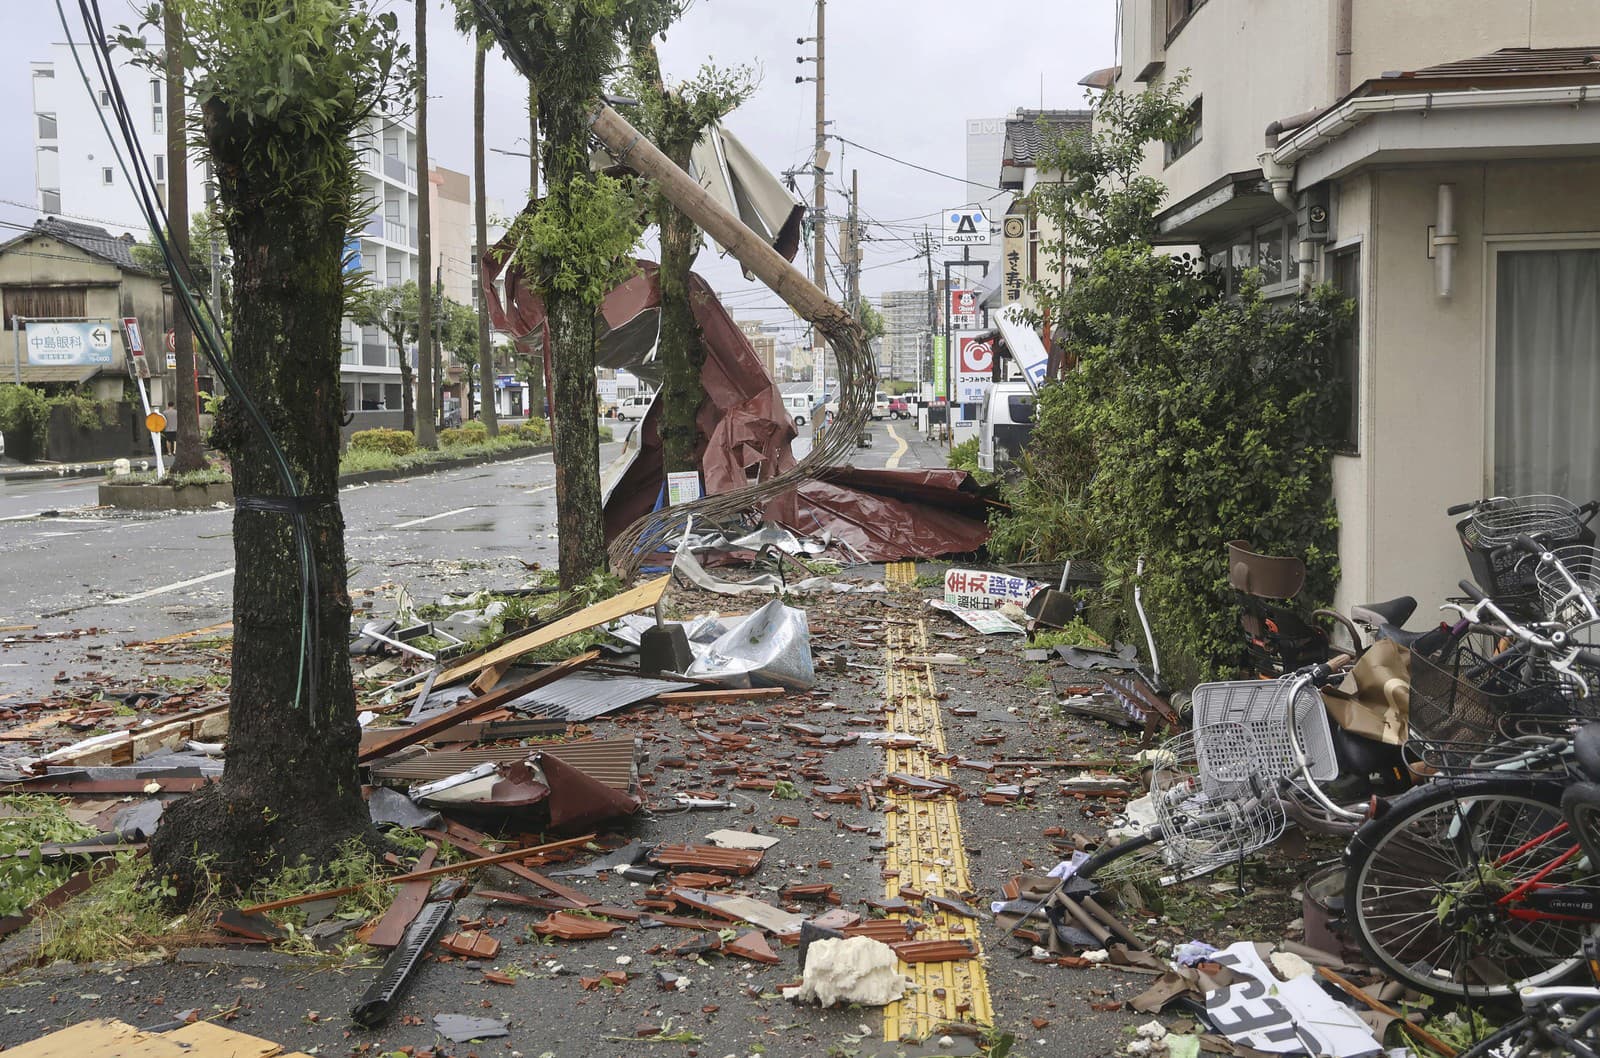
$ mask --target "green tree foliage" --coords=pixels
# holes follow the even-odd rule
[[[870,302],[866,297],[862,296],[859,301],[857,315],[857,319],[863,330],[865,338],[868,342],[881,338],[886,332],[886,326],[882,315]]]
[[[409,280],[398,286],[384,286],[361,285],[350,293],[348,309],[351,318],[358,326],[379,328],[399,350],[402,394],[403,429],[412,433],[415,429],[413,369],[409,346],[417,341],[419,321],[419,290],[415,281]]]
[[[1052,324],[1073,368],[1041,392],[1037,424],[1023,463],[1027,475],[1010,489],[1011,513],[995,521],[991,552],[1026,559],[1091,558],[1105,565],[1111,592],[1123,590],[1141,556],[1147,565],[1142,584],[1159,646],[1180,678],[1207,678],[1233,670],[1241,655],[1236,605],[1226,581],[1225,543],[1242,537],[1264,552],[1302,556],[1308,565],[1307,605],[1328,601],[1337,579],[1336,518],[1331,489],[1331,461],[1340,395],[1333,349],[1349,318],[1345,300],[1327,288],[1285,306],[1268,304],[1253,281],[1229,299],[1191,257],[1158,254],[1149,242],[1165,189],[1136,170],[1145,146],[1183,126],[1177,85],[1131,97],[1109,92],[1098,109],[1095,135],[1068,139],[1050,152],[1064,179],[1034,205],[1057,233],[1040,254],[1066,261],[1058,279],[1035,287],[1043,319]]]

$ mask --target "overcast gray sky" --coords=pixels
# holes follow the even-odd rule
[[[1087,102],[1078,78],[1114,61],[1115,0],[1033,0],[999,8],[953,0],[835,0],[827,8],[827,104],[833,132],[878,151],[958,178],[944,179],[847,146],[832,145],[829,212],[838,217],[851,168],[859,169],[862,213],[886,226],[871,227],[861,286],[866,295],[925,285],[925,273],[908,240],[926,222],[938,230],[938,211],[963,203],[967,118],[998,118],[1019,107],[1079,107]],[[795,40],[815,33],[815,4],[809,0],[698,0],[661,46],[667,80],[691,76],[703,62],[754,66],[762,79],[756,94],[726,122],[775,173],[808,162],[813,145],[814,84],[794,84],[795,76],[812,74],[812,64],[797,65],[795,57],[812,52]],[[51,0],[0,0],[0,9],[28,8],[30,17],[6,19],[12,59],[4,65],[4,94],[12,104],[0,110],[0,141],[14,145],[0,164],[0,219],[32,222],[34,213],[31,89],[26,59],[46,57],[46,45],[64,39]],[[472,54],[468,41],[455,33],[444,0],[424,0],[430,4],[431,151],[433,164],[470,172],[472,142]],[[527,129],[524,83],[498,54],[491,57],[487,97],[489,146],[525,152]],[[793,319],[777,298],[707,248],[697,264],[739,318]],[[527,190],[527,160],[490,153],[488,167],[489,197],[515,204]],[[132,21],[129,0],[100,0],[108,24]],[[378,8],[395,11],[409,28],[412,0],[378,0]],[[809,173],[802,189],[810,197]]]

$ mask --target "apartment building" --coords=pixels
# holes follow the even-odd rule
[[[111,98],[104,90],[88,91],[80,77],[69,44],[53,45],[50,58],[30,62],[35,127],[34,158],[36,206],[41,215],[88,223],[143,242],[150,234],[101,118],[110,116]],[[364,272],[373,283],[393,285],[417,278],[416,228],[418,179],[415,130],[407,119],[374,116],[352,137],[360,165],[361,192],[374,209],[359,231],[351,232],[346,268]],[[363,329],[346,320],[342,328],[342,386],[351,429],[401,424],[400,351],[376,328]],[[123,61],[115,69],[144,158],[164,206],[167,182],[165,85],[162,77]],[[188,209],[199,212],[214,195],[214,186],[199,152],[190,152]],[[464,235],[470,248],[470,206]]]
[[[930,321],[932,295],[927,289],[888,291],[881,295],[880,309],[884,322],[884,354],[889,366],[888,377],[896,380],[918,382],[927,375],[931,356],[932,325]]]
[[[1581,501],[1600,495],[1600,242],[1600,6],[1600,0],[1300,0],[1124,0],[1119,67],[1093,73],[1083,83],[1132,91],[1184,71],[1195,128],[1188,138],[1151,149],[1145,171],[1162,178],[1171,192],[1159,222],[1162,242],[1197,249],[1231,284],[1245,267],[1261,269],[1269,294],[1289,299],[1312,283],[1333,283],[1357,301],[1360,321],[1341,368],[1352,398],[1334,482],[1340,517],[1341,605],[1400,594],[1417,595],[1427,613],[1466,572],[1446,506],[1482,496],[1556,492]]]

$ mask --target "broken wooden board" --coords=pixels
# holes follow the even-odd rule
[[[598,651],[588,651],[541,670],[526,680],[469,700],[410,726],[397,728],[386,738],[362,747],[358,756],[358,763],[365,764],[417,743],[431,739],[440,733],[497,708],[531,691],[556,681],[582,668],[599,657]]]
[[[278,1043],[232,1030],[207,1021],[196,1021],[164,1034],[165,1038],[194,1048],[192,1053],[210,1058],[272,1058],[283,1053],[283,1047]]]
[[[269,1058],[282,1055],[283,1049],[279,1044],[203,1021],[194,1022],[170,1033],[149,1033],[114,1018],[82,1022],[5,1050],[7,1058],[165,1058]],[[301,1058],[297,1053],[282,1058]]]
[[[162,750],[176,749],[189,740],[213,741],[225,735],[228,729],[228,706],[216,706],[167,719],[143,728],[132,728],[91,737],[42,756],[36,764],[50,768],[132,765],[136,760]]]
[[[444,671],[435,682],[436,687],[445,687],[500,663],[512,661],[533,650],[636,612],[654,607],[662,597],[670,580],[670,574],[637,586],[612,598],[585,608],[545,626],[514,637],[480,655],[462,662]]]

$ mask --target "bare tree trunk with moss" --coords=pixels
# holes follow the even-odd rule
[[[343,256],[356,211],[359,172],[349,136],[369,115],[406,86],[404,49],[395,38],[395,24],[362,4],[304,5],[292,0],[167,0],[183,4],[187,68],[207,71],[199,108],[233,258],[234,307],[231,362],[242,389],[226,402],[217,427],[218,439],[231,458],[236,496],[229,750],[221,780],[170,806],[149,848],[152,867],[176,887],[179,901],[190,901],[210,871],[229,889],[244,889],[289,864],[326,865],[353,839],[375,840],[357,775],[358,728],[348,652],[351,606],[338,486],[340,425],[343,414],[340,327],[347,308]]]
[[[186,99],[182,51],[176,44],[182,37],[181,13],[173,4],[166,4],[162,11],[165,48],[165,68],[166,154],[168,238],[183,281],[193,291],[196,287],[191,267],[191,244],[189,232]],[[189,319],[182,310],[173,315],[175,372],[173,401],[176,413],[176,449],[170,472],[180,474],[204,470],[208,465],[200,433],[195,350]]]
[[[419,257],[417,283],[419,296],[416,434],[420,448],[431,449],[438,447],[435,424],[438,384],[433,367],[432,326],[432,300],[431,185],[428,140],[427,0],[415,0],[415,47],[417,82],[416,102],[417,182],[417,206],[416,241]]]
[[[702,333],[694,315],[689,292],[691,271],[699,246],[699,228],[657,189],[652,192],[652,211],[658,225],[661,257],[657,280],[662,304],[657,354],[662,378],[660,431],[666,472],[686,472],[699,470],[695,456],[699,441],[698,412],[705,395],[700,376],[705,358]],[[658,53],[652,38],[635,42],[632,51],[634,74],[644,87],[661,95],[663,108],[673,105],[663,80]],[[700,132],[687,124],[669,123],[657,145],[674,164],[686,170]]]
[[[539,95],[537,86],[530,83],[528,99],[529,131],[529,197],[532,201],[540,196],[540,176]],[[529,380],[529,406],[527,413],[529,418],[544,417],[547,402],[546,367],[544,360],[535,361]]]
[[[595,371],[597,304],[579,294],[552,289],[545,292],[548,337],[552,348],[552,384],[553,432],[560,586],[570,590],[607,567],[599,471],[598,393]],[[587,144],[588,134],[583,111],[577,105],[557,106],[547,97],[541,101],[540,119],[546,133],[545,168],[551,198],[567,196],[596,179],[589,167],[586,151],[573,151],[572,144]]]
[[[474,196],[476,261],[481,264],[487,245],[486,179],[485,164],[485,84],[487,43],[480,28],[474,36]],[[477,352],[478,372],[482,389],[482,406],[481,415],[489,437],[497,436],[499,431],[494,368],[487,303],[481,289],[481,274],[474,274],[473,281],[476,295],[478,341]]]
[[[409,433],[415,433],[416,427],[414,380],[415,375],[407,346],[403,335],[397,339],[392,337],[398,349],[402,395],[402,429]]]

